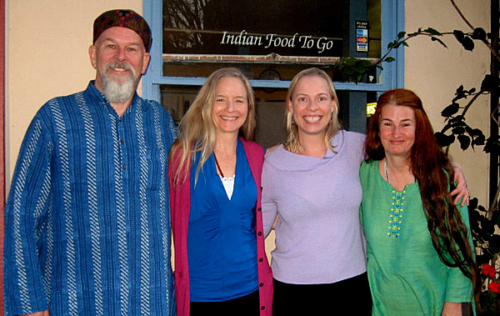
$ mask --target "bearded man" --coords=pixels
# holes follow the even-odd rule
[[[94,21],[94,39],[89,51],[91,64],[96,70],[96,77],[84,91],[68,96],[55,98],[46,103],[35,116],[27,132],[20,151],[5,212],[5,244],[4,263],[6,315],[174,315],[173,281],[170,260],[170,221],[168,209],[167,166],[168,152],[176,135],[175,126],[169,114],[156,102],[142,99],[135,93],[141,77],[145,73],[150,59],[151,33],[149,26],[141,16],[130,10],[112,10],[102,14]]]

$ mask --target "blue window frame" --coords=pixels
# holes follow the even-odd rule
[[[164,63],[162,48],[163,32],[163,0],[144,0],[144,16],[151,26],[153,34],[153,41],[151,51],[151,61],[147,72],[143,79],[143,96],[161,102],[160,86],[166,85],[171,86],[201,86],[207,78],[199,77],[175,77],[163,75]],[[397,59],[392,63],[383,64],[384,70],[376,74],[379,79],[377,83],[368,83],[334,82],[337,92],[348,94],[349,114],[351,118],[350,130],[364,131],[365,121],[358,119],[365,112],[366,98],[366,92],[378,95],[384,91],[398,87],[404,87],[404,49],[397,49],[390,54]],[[381,56],[386,52],[388,43],[395,39],[398,32],[404,30],[404,1],[396,0],[380,0],[381,32]],[[252,86],[257,89],[286,89],[290,85],[290,80],[267,80],[251,79]],[[350,0],[351,6],[359,5],[357,0]],[[350,24],[354,32],[354,22]],[[355,53],[350,55],[355,56]]]

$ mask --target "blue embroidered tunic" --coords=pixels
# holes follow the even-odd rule
[[[194,302],[214,302],[230,300],[246,295],[258,290],[257,253],[257,247],[255,231],[255,210],[257,198],[256,186],[241,142],[238,138],[234,190],[231,200],[227,195],[220,178],[216,171],[214,155],[210,156],[199,173],[198,180],[195,187],[194,181],[200,155],[198,152],[196,163],[191,167],[191,205],[189,221],[188,242],[188,247],[190,286],[190,299]]]
[[[176,133],[174,123],[169,115],[157,102],[145,100],[136,95],[127,111],[120,118],[92,82],[84,92],[51,100],[40,109],[28,129],[20,151],[5,212],[5,301],[6,315],[23,314],[50,309],[50,316],[63,315],[172,315],[174,311],[173,282],[170,260],[170,219],[168,209],[167,155]]]

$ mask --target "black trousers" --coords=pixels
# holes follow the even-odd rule
[[[274,280],[274,289],[273,316],[288,315],[309,315],[313,316],[320,315],[354,315],[359,316],[364,315],[371,316],[372,301],[367,277],[366,273],[354,277],[331,284],[321,284],[303,285],[289,284]]]
[[[259,316],[260,313],[259,294],[258,290],[250,294],[239,298],[226,301],[216,302],[190,302],[190,316],[194,316],[201,315],[205,316],[209,315],[226,316]]]

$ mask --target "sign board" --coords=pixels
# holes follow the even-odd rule
[[[356,51],[359,52],[368,52],[368,21],[356,21]]]

